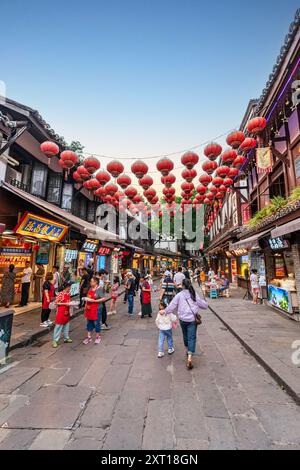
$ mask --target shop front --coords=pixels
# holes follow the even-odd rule
[[[55,263],[55,257],[56,247],[65,237],[68,231],[68,227],[55,221],[25,211],[13,231],[4,231],[0,238],[0,287],[4,273],[12,263],[15,267],[16,276],[14,304],[19,303],[20,299],[22,273],[25,267],[26,262],[29,261],[34,274],[39,267],[43,266],[45,272],[51,271]],[[31,284],[30,301],[34,295],[35,283]]]

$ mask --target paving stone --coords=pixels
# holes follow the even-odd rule
[[[146,415],[147,406],[149,398],[149,394],[147,391],[140,389],[136,389],[134,394],[130,391],[124,389],[121,395],[120,400],[115,410],[115,414],[119,417],[125,419],[136,419],[140,417],[145,417]]]
[[[239,450],[264,450],[270,448],[271,443],[266,434],[262,428],[258,420],[250,417],[244,416],[233,416],[233,421],[237,436],[238,446]]]
[[[67,373],[67,369],[55,369],[47,368],[45,369],[41,369],[39,373],[35,375],[19,388],[18,393],[24,395],[31,395],[44,386],[55,384]]]
[[[237,448],[236,441],[233,428],[230,419],[214,418],[207,418],[207,425],[210,443],[209,450],[234,450]]]
[[[98,388],[98,391],[103,394],[120,393],[124,386],[129,373],[130,369],[128,365],[113,365],[108,369],[101,382]]]
[[[259,419],[267,433],[271,438],[274,441],[287,444],[300,444],[300,412],[298,407],[294,406],[277,404],[276,406],[269,404],[264,404],[262,405],[256,405],[254,409]]]
[[[1,429],[0,427],[0,444],[7,438],[12,431],[7,429]]]
[[[97,428],[104,428],[109,426],[112,420],[114,410],[119,397],[118,394],[105,395],[97,394],[89,402],[81,418],[81,425],[86,426]]]
[[[40,369],[38,368],[32,368],[17,366],[12,368],[0,375],[0,393],[3,394],[11,393],[32,377],[38,373]]]
[[[206,377],[205,379],[203,378],[201,382],[197,388],[198,393],[203,404],[203,412],[206,417],[217,418],[221,418],[228,419],[229,417],[228,411],[224,403],[223,398],[219,390],[213,381]]]
[[[133,363],[135,358],[137,354],[137,349],[136,347],[132,347],[126,346],[128,347],[122,347],[120,351],[114,359],[112,363],[114,364],[112,365],[125,364],[129,364],[128,365]]]
[[[87,438],[94,439],[102,442],[106,434],[106,432],[104,429],[91,427],[85,427],[81,426],[75,430],[73,434],[73,439],[82,439]]]
[[[102,442],[98,440],[90,438],[83,438],[81,439],[76,439],[67,444],[64,450],[82,451],[85,450],[98,450],[102,449]]]
[[[29,448],[32,443],[39,433],[39,431],[25,429],[23,430],[12,430],[6,438],[1,442],[0,446],[0,450],[25,450]]]
[[[137,450],[141,449],[144,424],[144,419],[142,418],[134,419],[130,420],[118,418],[114,418],[112,422],[110,429],[108,432],[106,440],[103,446],[103,449],[108,450]]]
[[[8,403],[7,407],[3,409],[0,413],[0,426],[5,426],[7,422],[8,419],[13,415],[27,403],[30,397],[24,396],[11,395],[8,399]]]
[[[65,405],[73,405],[84,406],[86,402],[90,396],[92,392],[88,387],[69,387],[62,385],[50,385],[42,388],[32,395],[30,399],[30,403],[35,406],[38,405],[42,406],[55,405],[59,405],[63,407]]]
[[[63,450],[69,440],[71,436],[71,431],[61,430],[45,430],[40,432],[33,442],[29,448],[29,450]]]
[[[80,386],[84,386],[93,388],[97,388],[107,371],[110,366],[105,359],[101,357],[101,358],[96,359],[88,369],[81,379],[78,385]]]
[[[76,405],[68,405],[64,404],[62,409],[62,405],[59,403],[55,405],[51,404],[25,406],[12,415],[7,421],[8,428],[21,429],[71,429],[74,425],[81,411],[80,407]]]
[[[209,449],[209,441],[204,441],[193,439],[177,439],[177,442],[175,448],[177,450],[187,451],[200,450],[204,451]]]
[[[174,407],[175,423],[175,435],[177,439],[182,438],[186,438],[190,439],[193,435],[193,439],[202,440],[208,440],[208,436],[205,419],[200,403],[194,400],[181,403],[178,403],[176,407]]]
[[[173,437],[174,433],[173,428],[174,424],[173,413],[173,402],[170,400],[155,400],[149,402],[147,415],[145,429],[144,431],[142,448],[145,450],[172,450],[174,447],[174,439]]]

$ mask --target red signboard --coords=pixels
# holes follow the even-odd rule
[[[243,225],[247,224],[251,218],[251,208],[249,204],[246,203],[241,205],[242,213],[242,215]]]
[[[100,247],[98,251],[98,254],[103,256],[104,255],[109,255],[111,253],[111,249],[106,247]]]

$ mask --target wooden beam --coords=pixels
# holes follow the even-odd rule
[[[6,144],[0,150],[0,156],[7,150],[9,149],[11,145],[15,143],[20,136],[28,129],[29,125],[29,123],[28,123],[10,137]]]

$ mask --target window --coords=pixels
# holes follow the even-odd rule
[[[45,166],[41,164],[35,163],[34,166],[32,174],[30,192],[33,195],[38,196],[44,198],[46,193],[46,187],[48,170]]]
[[[95,222],[95,204],[94,202],[90,202],[88,203],[87,220],[90,222]]]
[[[258,211],[258,203],[257,198],[253,200],[250,205],[251,209],[251,213],[253,217]]]
[[[66,210],[71,212],[72,206],[73,187],[71,184],[64,183],[62,198],[62,203],[61,207]]]
[[[273,181],[270,187],[270,197],[271,199],[274,197],[279,196],[286,197],[286,192],[285,185],[284,174],[281,174],[280,176]]]
[[[61,175],[57,174],[51,174],[49,180],[47,197],[47,201],[51,203],[58,204],[60,203],[60,199],[62,186],[62,179]]]
[[[86,220],[87,210],[87,205],[86,201],[84,197],[81,197],[80,200],[79,213],[79,217],[84,220]]]

